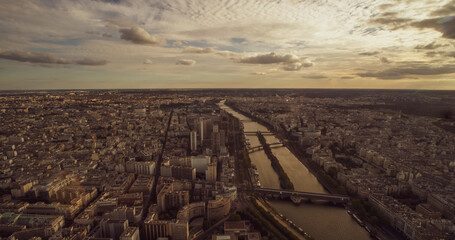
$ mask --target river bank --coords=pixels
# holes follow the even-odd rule
[[[270,199],[268,201],[271,207],[291,221],[292,223],[301,228],[315,239],[334,240],[366,240],[371,239],[367,231],[357,224],[345,209],[324,204],[304,203],[297,205],[289,201],[277,200]],[[293,183],[296,190],[301,191],[320,193],[327,193],[322,184],[317,179],[293,153],[285,146],[280,148],[271,148],[274,154]],[[252,161],[257,167],[262,186],[266,188],[272,188],[279,189],[279,180],[271,166],[264,151],[258,151],[249,154]],[[244,132],[250,132],[265,131],[275,132],[273,128],[262,125],[229,107],[225,105],[221,107],[240,120],[244,126]],[[249,140],[253,146],[259,145],[259,141],[256,135],[245,135],[245,138]],[[273,135],[264,136],[269,144],[280,141]]]

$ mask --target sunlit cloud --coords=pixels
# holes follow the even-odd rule
[[[215,51],[215,49],[210,47],[205,48],[201,48],[188,46],[189,47],[185,47],[182,52],[185,53],[201,54],[206,53],[214,53]]]
[[[322,87],[344,87],[340,84],[365,82],[367,87],[385,86],[384,79],[408,79],[432,81],[442,76],[448,79],[455,79],[455,74],[448,70],[454,62],[453,48],[455,43],[454,0],[428,1],[406,1],[342,0],[334,2],[306,1],[212,1],[176,0],[152,2],[143,0],[127,1],[86,1],[56,0],[17,0],[0,5],[0,46],[5,50],[1,53],[0,68],[18,80],[24,79],[25,72],[42,70],[39,66],[106,65],[86,72],[84,67],[67,67],[62,78],[75,79],[94,76],[101,81],[108,82],[114,79],[122,83],[121,74],[131,79],[146,77],[154,81],[166,83],[168,78],[198,79],[214,86],[223,86],[216,80],[225,75],[234,78],[247,80],[266,74],[271,87],[282,87],[282,80],[298,83],[297,87],[304,87],[306,80],[317,79],[317,75],[335,77],[344,81],[331,81]],[[43,78],[62,68],[48,68],[49,74],[35,77]],[[147,65],[142,67],[142,73],[137,72],[138,64]],[[155,73],[153,79],[143,72]],[[403,62],[419,62],[410,66]],[[197,61],[198,67],[189,68],[183,66],[195,66]],[[192,84],[189,80],[180,84]]]
[[[176,63],[176,65],[181,65],[192,66],[196,64],[196,61],[191,59],[179,59]]]
[[[118,30],[121,34],[121,39],[137,44],[141,44],[160,45],[164,45],[166,44],[166,40],[155,36],[152,36],[147,32],[143,29],[139,27],[131,27],[133,28],[123,29]]]

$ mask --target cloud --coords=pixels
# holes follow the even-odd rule
[[[229,58],[239,58],[240,56],[240,54],[234,52],[228,51],[218,51],[217,50],[216,55],[218,55]]]
[[[89,58],[85,58],[81,60],[78,60],[74,61],[74,63],[79,65],[94,66],[106,65],[108,61],[104,60]]]
[[[272,52],[268,54],[259,55],[251,57],[246,57],[237,59],[234,61],[239,63],[258,64],[269,64],[284,63],[288,63],[288,64],[292,63],[296,63],[300,61],[300,58],[294,55],[289,54],[285,55],[279,55],[273,52]]]
[[[281,68],[284,70],[287,71],[297,71],[302,69],[303,68],[311,67],[315,65],[311,62],[307,60],[306,61],[302,63],[303,62],[296,62],[287,64]]]
[[[253,73],[250,74],[254,75],[267,75],[267,73],[265,72],[257,72]]]
[[[305,75],[301,76],[304,78],[313,79],[324,79],[328,77],[324,75],[310,74]]]
[[[430,15],[432,16],[436,16],[440,17],[441,16],[445,16],[454,15],[455,13],[455,0],[453,0],[449,2],[441,8],[437,10],[432,12]]]
[[[0,58],[16,61],[22,62],[39,63],[61,64],[70,64],[73,62],[71,61],[66,59],[60,58],[51,54],[45,53],[32,52],[24,51],[20,51],[14,50],[16,51],[1,51],[0,54]]]
[[[147,32],[143,29],[139,27],[130,27],[132,28],[122,29],[118,30],[121,34],[121,39],[132,42],[136,44],[149,45],[154,45],[158,46],[166,44],[166,40],[158,37],[152,36]]]
[[[402,28],[406,26],[411,22],[412,22],[412,19],[406,18],[402,18],[392,17],[397,14],[393,13],[387,13],[392,16],[389,16],[381,17],[370,20],[371,23],[375,24],[393,26],[394,28],[393,27],[394,31],[396,29]]]
[[[143,62],[143,64],[152,64],[153,62],[149,59],[145,59]]]
[[[24,51],[17,51],[19,50],[11,51],[0,51],[0,58],[5,59],[21,62],[37,63],[42,64],[61,64],[65,65],[72,64],[80,65],[95,66],[108,64],[106,60],[101,60],[89,58],[85,58],[80,60],[70,60],[58,57],[54,55],[48,53],[44,53]]]
[[[419,50],[423,49],[426,50],[430,50],[437,49],[437,48],[449,46],[448,44],[438,44],[434,42],[432,42],[432,43],[424,45],[418,45],[414,48],[416,49],[420,49]]]
[[[93,35],[99,35],[103,37],[110,38],[112,37],[112,35],[107,33],[102,33],[98,31],[86,31],[86,34]]]
[[[359,55],[364,56],[372,56],[382,53],[378,51],[373,51],[375,52],[365,52],[359,53]]]
[[[210,53],[214,53],[215,51],[215,49],[210,47],[205,48],[201,48],[189,46],[183,49],[182,53],[188,53],[199,54]]]
[[[407,18],[399,18],[391,16],[389,17],[381,17],[370,20],[371,23],[375,24],[391,26],[393,27],[392,30],[402,29],[412,27],[420,29],[424,29],[428,28],[433,29],[442,33],[444,38],[455,39],[455,16],[448,16],[440,18],[433,18],[417,21]]]
[[[184,44],[180,41],[177,41],[173,42],[172,46],[177,47],[179,47],[183,45]]]
[[[388,59],[389,58],[384,57],[381,57],[380,60],[382,63],[386,63],[387,64],[392,62]]]
[[[181,65],[192,66],[196,64],[196,61],[191,59],[179,59],[176,63],[176,65]]]
[[[357,75],[361,77],[365,77],[381,79],[387,80],[400,79],[410,78],[410,76],[421,75],[425,76],[432,75],[437,75],[450,74],[455,73],[455,65],[453,64],[444,65],[437,67],[432,67],[425,64],[408,64],[403,66],[391,68],[386,70],[374,72],[370,72],[358,73]]]
[[[455,58],[455,52],[448,52],[444,53],[444,56],[451,57]]]
[[[250,57],[232,58],[234,62],[238,63],[257,64],[278,64],[283,65],[282,69],[286,71],[296,71],[300,70],[305,67],[311,67],[315,65],[308,59],[298,57],[298,56],[290,54],[282,55],[277,54],[273,52],[269,53]]]
[[[421,29],[428,28],[430,28],[440,32],[444,35],[441,35],[446,38],[455,39],[455,16],[448,16],[450,17],[438,18],[426,19],[424,20],[411,23],[411,26]]]

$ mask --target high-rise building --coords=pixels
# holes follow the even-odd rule
[[[191,159],[191,166],[192,168],[196,168],[196,173],[205,173],[206,170],[208,165],[210,162],[210,156],[205,156],[199,155],[201,156],[192,156]]]
[[[200,122],[200,134],[201,146],[203,146],[204,140],[205,134],[204,136],[205,124],[204,119],[201,119]]]
[[[206,180],[211,181],[216,181],[217,179],[217,163],[215,162],[208,164],[207,169],[205,172],[206,176]]]
[[[195,131],[191,131],[190,134],[190,147],[192,152],[195,152],[197,149],[197,132]]]

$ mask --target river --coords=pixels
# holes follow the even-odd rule
[[[344,208],[322,204],[302,203],[298,206],[289,201],[269,200],[272,206],[317,240],[366,240],[371,239],[367,231],[354,221]],[[281,165],[294,185],[295,190],[308,192],[323,193],[328,193],[314,175],[285,147],[271,149],[279,161]],[[264,151],[257,151],[249,154],[251,161],[256,166],[259,173],[259,180],[262,187],[280,189],[278,177]],[[235,111],[222,103],[221,102],[220,107],[239,119],[243,124],[245,132],[268,131],[266,127]],[[252,147],[260,145],[258,138],[253,134],[246,136]],[[269,144],[280,141],[273,135],[264,136]]]

